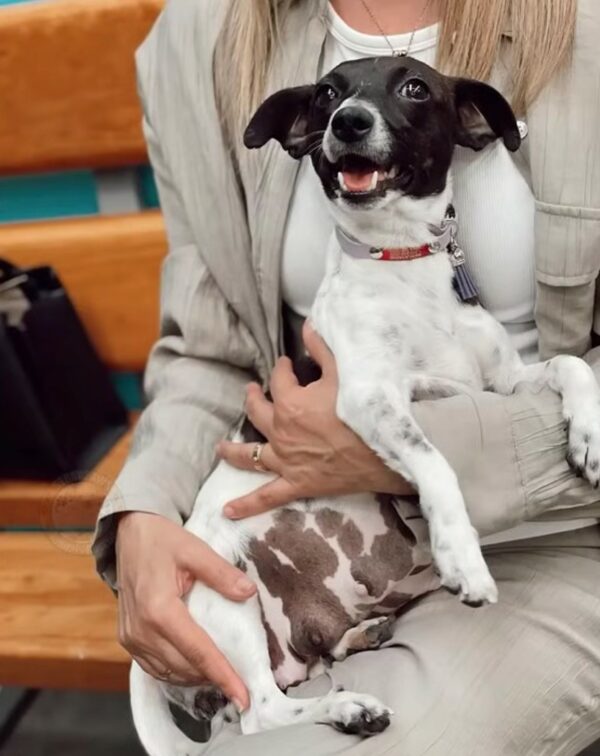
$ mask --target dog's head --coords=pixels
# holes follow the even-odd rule
[[[315,84],[287,89],[275,93],[262,104],[246,129],[243,141],[248,148],[259,148],[273,138],[295,159],[309,154],[327,196],[341,207],[378,207],[388,195],[422,198],[442,193],[445,187],[455,144],[478,150],[500,138],[509,150],[519,149],[520,138],[514,114],[503,96],[489,85],[473,80],[445,76],[423,63],[408,57],[367,58],[342,63]]]

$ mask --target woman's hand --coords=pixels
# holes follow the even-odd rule
[[[209,680],[219,687],[241,712],[249,705],[248,693],[243,683],[210,638],[193,620],[182,598],[192,587],[197,579],[229,598],[238,601],[247,600],[255,591],[255,586],[245,575],[220,557],[203,542],[180,526],[158,515],[139,512],[123,514],[118,525],[116,549],[119,596],[119,635],[121,643],[146,672],[155,677],[177,685],[196,685]]]
[[[272,509],[298,499],[370,491],[374,491],[407,495],[414,492],[401,477],[387,468],[381,460],[336,415],[338,380],[335,359],[322,339],[309,326],[304,327],[304,341],[309,354],[322,368],[322,378],[305,387],[299,385],[288,358],[281,358],[273,370],[270,386],[273,402],[268,402],[258,385],[252,383],[248,388],[246,410],[251,423],[269,440],[262,450],[261,461],[265,467],[280,476],[250,494],[227,504],[224,511],[229,518],[242,518]],[[252,453],[255,445],[223,442],[218,447],[219,455],[237,468],[253,470]]]

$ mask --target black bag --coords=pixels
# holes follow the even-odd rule
[[[80,479],[101,459],[127,427],[127,414],[115,391],[105,368],[97,356],[59,279],[50,267],[20,269],[0,259],[0,477],[55,478]]]

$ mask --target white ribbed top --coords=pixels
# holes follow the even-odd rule
[[[535,206],[527,167],[523,164],[519,169],[502,143],[495,143],[479,153],[463,148],[457,148],[453,164],[454,201],[459,221],[459,241],[464,249],[470,271],[477,285],[484,305],[507,328],[515,345],[526,360],[535,359],[537,352],[537,332],[534,320],[535,281],[534,270],[534,222]],[[326,246],[333,228],[318,180],[308,159],[303,159],[289,213],[284,240],[282,263],[282,287],[284,299],[291,308],[302,315],[307,316],[324,273]],[[380,35],[368,35],[352,29],[330,7],[328,17],[329,32],[320,68],[320,76],[343,61],[365,57],[389,55],[391,50]],[[436,25],[416,31],[408,54],[432,66],[435,61],[438,29]],[[389,36],[393,48],[403,51],[408,45],[411,33]]]

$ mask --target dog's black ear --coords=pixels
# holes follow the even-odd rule
[[[259,148],[263,146],[271,139],[276,139],[293,158],[300,158],[306,153],[312,141],[308,133],[308,118],[310,106],[314,90],[314,85],[290,88],[282,90],[270,96],[257,110],[246,129],[244,135],[244,145],[249,148]]]
[[[496,89],[479,81],[467,79],[455,79],[454,90],[457,115],[457,126],[456,143],[474,150],[480,150],[500,137],[509,151],[516,151],[522,143],[515,116],[508,102]]]

